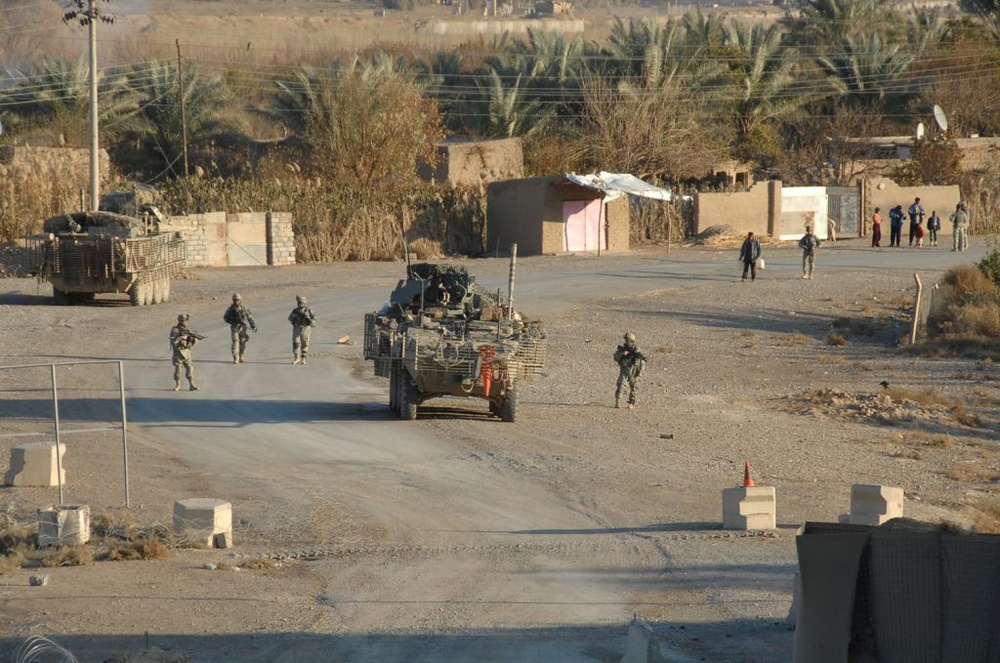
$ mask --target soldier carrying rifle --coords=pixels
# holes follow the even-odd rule
[[[629,389],[628,398],[628,408],[632,409],[635,405],[639,379],[646,361],[645,357],[636,344],[636,337],[633,332],[627,331],[624,336],[623,343],[617,346],[613,356],[619,367],[619,375],[616,382],[615,401],[615,408],[621,408],[621,402],[626,383]]]
[[[245,354],[249,336],[248,329],[256,333],[257,329],[252,313],[249,308],[243,304],[242,296],[238,293],[234,293],[232,297],[232,303],[224,313],[224,321],[230,325],[231,333],[233,364],[245,362]]]
[[[169,338],[174,369],[174,391],[179,391],[181,387],[180,378],[182,365],[184,368],[190,391],[197,391],[198,389],[193,380],[194,368],[193,370],[192,348],[197,341],[205,337],[189,329],[187,323],[190,316],[186,314],[180,314],[177,318],[177,324],[171,329]]]

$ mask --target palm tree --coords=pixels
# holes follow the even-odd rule
[[[289,77],[275,80],[276,90],[271,98],[267,112],[284,123],[286,128],[296,135],[304,135],[308,114],[320,101],[325,85],[329,84],[330,75],[322,76],[309,65],[304,65]]]
[[[130,72],[129,80],[133,88],[143,94],[141,109],[143,125],[136,133],[139,143],[147,153],[175,174],[181,174],[178,164],[184,149],[182,128],[186,129],[188,150],[205,149],[234,130],[234,126],[221,118],[220,112],[229,95],[223,80],[201,76],[197,62],[189,62],[183,70],[183,105],[181,101],[177,65],[166,59],[142,62]]]
[[[90,70],[85,60],[44,59],[36,65],[24,71],[12,73],[10,85],[0,93],[0,104],[9,113],[19,118],[21,124],[44,127],[58,144],[82,147],[89,143],[89,128]],[[98,77],[99,121],[102,127],[102,136],[106,141],[134,128],[139,105],[140,95],[128,85],[127,76],[99,70]]]
[[[849,102],[860,105],[880,103],[913,95],[918,91],[913,82],[906,79],[906,74],[916,57],[915,53],[903,49],[898,45],[886,45],[876,33],[872,33],[864,38],[844,37],[839,53],[818,57],[817,63],[826,76],[827,85],[835,95],[846,98]]]
[[[800,85],[797,75],[798,53],[792,48],[783,46],[781,30],[775,25],[765,29],[760,23],[749,27],[734,22],[727,29],[727,46],[736,55],[730,67],[732,99],[738,140],[746,141],[766,122],[789,117],[798,111],[807,99]]]

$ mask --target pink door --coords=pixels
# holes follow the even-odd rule
[[[565,247],[565,251],[594,251],[607,248],[603,217],[603,199],[596,199],[588,201],[564,201],[563,208]]]

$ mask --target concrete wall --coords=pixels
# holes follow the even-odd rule
[[[941,235],[951,236],[952,228],[949,217],[962,197],[959,185],[903,187],[886,177],[876,177],[867,181],[865,186],[866,198],[863,220],[866,233],[870,231],[870,220],[876,206],[880,207],[883,220],[883,238],[887,237],[889,232],[888,219],[889,208],[902,204],[904,214],[916,197],[920,197],[928,218],[935,209],[942,220]],[[904,225],[904,237],[907,232],[908,220]]]
[[[187,244],[187,267],[211,267],[261,265],[284,265],[295,264],[294,234],[292,228],[292,218],[290,213],[247,213],[227,214],[223,211],[210,213],[170,217],[166,229],[181,232]]]
[[[758,182],[747,191],[698,193],[695,197],[695,232],[700,233],[710,226],[730,225],[739,235],[751,231],[761,235],[794,239],[802,236],[806,224],[812,224],[821,238],[826,236],[826,220],[828,212],[824,187],[783,187],[780,181]],[[941,234],[950,235],[952,231],[948,218],[961,198],[958,185],[903,187],[886,177],[874,177],[864,182],[862,186],[861,235],[869,235],[870,221],[875,206],[881,207],[882,220],[887,224],[889,208],[899,204],[906,210],[918,195],[928,215],[935,209],[943,220]],[[884,225],[883,234],[888,236],[888,225]]]
[[[696,234],[700,233],[710,226],[725,225],[731,226],[739,235],[751,231],[758,235],[768,235],[772,225],[769,216],[774,205],[772,199],[774,186],[768,182],[758,182],[745,191],[733,192],[704,192],[695,194]],[[779,215],[781,210],[775,210]]]

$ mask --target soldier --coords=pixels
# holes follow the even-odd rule
[[[801,279],[812,279],[815,262],[815,258],[816,252],[822,242],[819,239],[813,232],[811,226],[806,226],[806,233],[800,240],[798,246],[803,251],[802,266],[803,271]]]
[[[198,388],[193,381],[193,372],[192,347],[198,341],[198,336],[189,329],[187,323],[189,316],[181,313],[177,318],[177,323],[170,331],[170,344],[174,369],[174,391],[179,391],[181,387],[180,378],[182,365],[184,368],[190,391],[197,391]]]
[[[224,321],[230,325],[231,330],[233,363],[237,364],[245,361],[245,354],[247,343],[249,338],[248,329],[256,333],[257,329],[250,309],[242,303],[242,296],[235,292],[232,296],[232,303],[225,312]]]
[[[307,298],[301,295],[296,295],[297,306],[289,314],[288,319],[293,327],[292,336],[293,364],[306,364],[311,330],[317,324],[315,314],[307,305]]]
[[[637,346],[635,333],[627,331],[624,336],[624,342],[618,346],[614,353],[614,360],[619,366],[619,375],[616,383],[615,402],[615,408],[621,408],[621,400],[626,382],[629,388],[628,403],[628,408],[632,409],[635,404],[638,384],[646,359]]]

